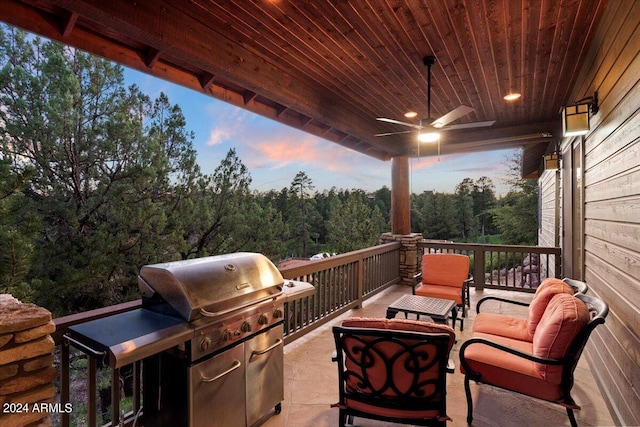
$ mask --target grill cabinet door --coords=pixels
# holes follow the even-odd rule
[[[220,354],[196,364],[189,368],[189,390],[191,390],[191,397],[189,405],[190,421],[190,427],[245,427],[245,381],[244,344],[239,344]]]
[[[247,426],[252,426],[281,403],[284,398],[283,371],[283,327],[281,323],[245,342],[246,390],[246,408]]]

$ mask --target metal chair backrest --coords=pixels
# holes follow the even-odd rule
[[[446,377],[451,335],[444,333],[428,333],[386,329],[358,328],[335,326],[333,330],[336,345],[340,387],[339,407],[348,407],[355,402],[361,408],[366,405],[391,413],[401,411],[405,418],[410,418],[412,412],[421,413],[421,420],[432,415],[434,419],[442,420],[446,418]]]
[[[561,280],[566,283],[574,289],[574,294],[580,293],[585,295],[588,291],[588,285],[584,282],[582,281],[569,278],[565,278]]]
[[[591,317],[586,326],[577,334],[567,352],[565,358],[562,386],[564,390],[568,393],[571,389],[573,385],[573,374],[578,362],[592,332],[599,325],[605,323],[605,319],[608,314],[609,308],[606,302],[596,297],[580,293],[576,293],[574,296],[584,302],[588,309]]]

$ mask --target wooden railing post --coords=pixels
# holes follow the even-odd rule
[[[485,282],[485,251],[483,246],[478,246],[474,248],[474,258],[473,277],[474,285],[477,290],[483,290]]]
[[[363,256],[360,256],[357,262],[356,267],[356,296],[357,302],[356,307],[360,309],[363,305],[364,297],[364,260]]]
[[[87,393],[88,397],[87,408],[87,424],[91,427],[96,427],[97,425],[96,415],[97,415],[96,399],[97,395],[96,390],[96,385],[97,365],[95,357],[87,357],[88,370],[87,383]]]
[[[64,340],[60,346],[60,402],[64,408],[66,404],[70,402],[70,347],[67,341]],[[61,427],[69,427],[70,423],[70,414],[64,410],[61,416]]]

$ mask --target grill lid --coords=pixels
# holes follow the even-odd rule
[[[262,254],[244,252],[142,266],[137,282],[144,301],[153,301],[162,300],[169,304],[181,317],[190,322],[204,316],[215,317],[242,307],[279,296],[282,292],[284,280],[281,274],[274,264]]]

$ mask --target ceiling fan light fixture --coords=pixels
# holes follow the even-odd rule
[[[407,111],[404,115],[404,117],[409,118],[414,118],[416,117],[418,113],[414,111],[410,110],[412,111]]]
[[[428,143],[437,142],[440,138],[440,133],[433,131],[428,131],[424,132],[420,132],[418,135],[418,140],[421,142]]]

